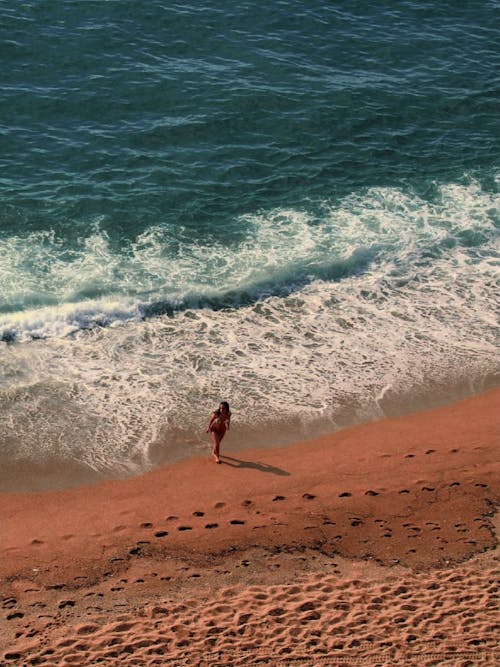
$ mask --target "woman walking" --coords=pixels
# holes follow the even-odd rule
[[[229,403],[224,401],[219,404],[219,408],[211,414],[209,423],[206,432],[210,434],[213,444],[212,453],[217,464],[221,464],[219,453],[220,455],[220,444],[226,432],[230,427],[230,421],[231,415]]]

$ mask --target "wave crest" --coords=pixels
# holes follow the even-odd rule
[[[335,205],[324,201],[314,212],[280,209],[261,214],[241,216],[228,231],[225,243],[210,235],[202,241],[193,239],[184,228],[174,230],[160,225],[150,228],[125,247],[118,248],[97,225],[70,249],[52,231],[0,239],[0,276],[3,287],[0,310],[0,339],[7,341],[68,335],[82,329],[133,321],[192,308],[238,308],[272,296],[286,296],[317,280],[338,283],[351,276],[366,275],[400,287],[420,274],[437,270],[435,263],[448,256],[450,270],[453,265],[488,260],[496,235],[500,216],[498,196],[482,191],[477,183],[468,186],[450,185],[439,187],[432,203],[397,189],[373,188],[364,193],[351,195]]]

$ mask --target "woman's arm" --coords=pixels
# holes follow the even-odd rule
[[[208,426],[206,430],[206,433],[209,433],[210,429],[211,426],[216,417],[216,413],[215,411],[212,413],[211,414]]]

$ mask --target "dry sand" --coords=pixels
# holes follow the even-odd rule
[[[449,407],[357,427],[291,447],[231,454],[230,438],[223,442],[224,465],[217,466],[206,457],[155,470],[139,478],[44,494],[3,494],[1,506],[1,578],[2,592],[0,662],[6,665],[272,665],[489,666],[499,664],[499,569],[495,517],[500,498],[500,390],[494,390]]]

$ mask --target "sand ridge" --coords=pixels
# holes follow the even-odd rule
[[[493,665],[498,658],[498,562],[494,513],[499,501],[499,390],[493,390],[473,399],[433,411],[355,428],[285,449],[232,453],[226,449],[222,467],[200,459],[158,470],[137,479],[44,494],[4,494],[2,506],[2,636],[0,654],[5,664],[50,666],[59,664],[210,665],[268,664]]]

